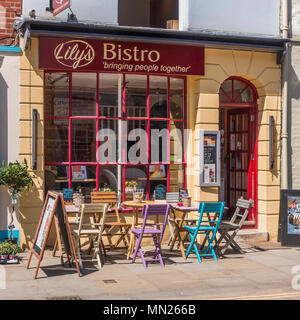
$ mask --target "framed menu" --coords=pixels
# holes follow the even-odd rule
[[[215,131],[201,130],[200,133],[200,186],[220,186],[220,131]]]

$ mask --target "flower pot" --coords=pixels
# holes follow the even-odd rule
[[[8,263],[14,264],[19,263],[19,257],[17,255],[11,254],[9,255],[8,256],[8,261],[7,259],[6,263],[10,264]]]
[[[0,257],[0,264],[6,264],[6,263],[8,259],[8,255],[4,254],[1,254]]]

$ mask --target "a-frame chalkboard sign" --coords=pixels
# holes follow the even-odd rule
[[[48,191],[44,204],[42,212],[38,226],[34,239],[27,266],[28,270],[33,255],[37,256],[38,262],[35,274],[34,279],[36,279],[40,265],[41,261],[42,261],[47,240],[53,221],[54,219],[58,243],[61,259],[63,254],[61,238],[63,240],[65,253],[66,253],[69,264],[71,266],[71,259],[75,260],[76,268],[80,277],[80,271],[79,266],[77,261],[75,249],[70,227],[64,205],[63,194],[52,191]]]

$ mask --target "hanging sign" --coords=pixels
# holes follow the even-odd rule
[[[71,0],[53,0],[52,6],[53,10],[53,16],[55,16],[66,9],[70,7],[71,3],[70,5]]]
[[[158,74],[181,75],[204,75],[204,47],[192,46],[135,42],[87,39],[75,39],[48,37],[40,37],[39,44],[39,65],[40,69],[70,71],[89,71],[106,72],[129,73]]]
[[[211,131],[202,130],[200,133],[200,186],[220,186],[220,131]]]

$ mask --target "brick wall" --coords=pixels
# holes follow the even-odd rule
[[[14,19],[16,16],[15,12],[16,10],[17,14],[21,14],[22,8],[22,0],[0,0],[0,45],[10,45],[13,40],[15,36],[15,34],[13,34],[13,23]]]

